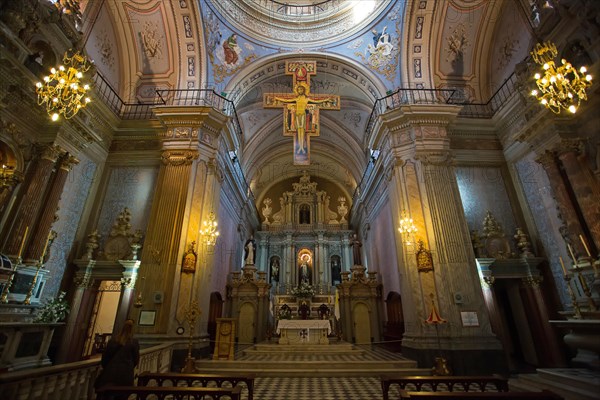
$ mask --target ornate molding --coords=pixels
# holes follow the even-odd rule
[[[80,161],[75,157],[67,153],[59,160],[59,168],[68,172],[72,170],[73,166],[77,165]]]
[[[415,159],[419,161],[424,165],[443,166],[448,167],[454,165],[454,158],[449,150],[443,150],[435,152],[430,152],[422,151],[424,152],[419,152],[415,155]]]
[[[163,152],[161,156],[161,160],[164,165],[170,166],[191,165],[193,161],[199,158],[199,151],[184,150],[186,151],[174,151],[168,150]]]

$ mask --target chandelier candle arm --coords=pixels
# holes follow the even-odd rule
[[[538,43],[530,54],[535,62],[543,67],[543,73],[537,72],[534,76],[537,88],[531,91],[531,95],[535,97],[543,105],[554,113],[559,114],[562,109],[567,110],[572,113],[576,112],[582,101],[587,100],[586,89],[592,85],[592,75],[586,74],[587,70],[585,66],[580,67],[579,71],[575,68],[565,59],[561,59],[561,65],[557,67],[553,59],[559,54],[555,44],[551,42]]]
[[[44,77],[43,82],[36,83],[36,92],[38,95],[38,105],[45,106],[47,112],[53,121],[57,121],[62,113],[65,119],[73,118],[81,109],[86,107],[91,100],[87,95],[90,89],[90,85],[84,82],[84,72],[86,72],[91,68],[92,64],[84,55],[79,52],[74,53],[71,57],[67,51],[63,58],[63,64],[56,68],[51,68],[49,76]]]
[[[204,243],[209,246],[215,246],[219,233],[217,230],[218,223],[215,216],[214,212],[211,211],[208,217],[208,220],[203,221],[203,227],[200,231],[200,234]]]

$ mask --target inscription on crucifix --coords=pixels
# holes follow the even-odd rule
[[[285,68],[286,75],[292,75],[294,93],[264,93],[263,104],[265,108],[284,108],[283,129],[284,136],[293,136],[294,160],[294,165],[310,165],[310,136],[319,136],[320,131],[319,122],[319,109],[340,110],[340,100],[339,96],[319,94],[310,95],[310,77],[316,74],[316,61],[286,61]]]

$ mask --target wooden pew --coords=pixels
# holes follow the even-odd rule
[[[401,389],[400,394],[400,399],[427,400],[455,400],[459,399],[480,400],[493,400],[497,399],[516,400],[562,400],[564,398],[550,391],[534,392],[409,392]]]
[[[208,383],[213,382],[219,387],[222,387],[223,383],[228,382],[234,387],[239,385],[239,383],[244,383],[248,390],[248,400],[253,400],[254,384],[255,374],[235,375],[205,374],[173,373],[159,373],[143,372],[138,375],[138,386],[147,386],[153,382],[158,386],[164,386],[169,383],[173,386],[177,386],[184,385],[189,387],[196,386],[207,387]]]
[[[238,386],[231,388],[182,387],[139,386],[138,386],[107,386],[98,390],[96,400],[108,400],[113,398],[113,396],[120,396],[124,398],[135,393],[137,400],[153,399],[154,400],[163,400],[166,398],[177,400],[181,399],[192,400],[201,400],[208,396],[214,400],[241,400],[241,388]]]
[[[408,389],[415,392],[421,391],[424,386],[433,392],[438,392],[438,387],[442,386],[441,390],[448,392],[452,392],[460,389],[463,393],[473,389],[484,392],[490,388],[499,392],[504,392],[508,391],[508,379],[497,375],[490,376],[381,376],[381,383],[384,400],[389,400],[389,390],[391,385],[398,384],[401,390],[405,390],[408,385],[413,385],[416,389]]]

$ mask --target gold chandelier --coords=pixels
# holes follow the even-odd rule
[[[530,54],[536,63],[543,66],[543,73],[536,73],[534,77],[539,90],[532,90],[531,95],[536,97],[544,106],[556,114],[560,113],[562,108],[572,113],[576,112],[582,100],[587,100],[586,90],[592,83],[592,76],[586,73],[586,69],[583,65],[578,72],[566,59],[561,59],[561,65],[556,67],[554,60],[558,53],[555,44],[551,42],[545,42],[541,44],[539,42]]]
[[[53,121],[58,120],[61,114],[67,119],[74,117],[80,109],[85,107],[91,100],[85,95],[91,87],[83,82],[83,73],[89,70],[92,64],[84,55],[79,52],[74,53],[71,57],[67,51],[63,58],[63,64],[56,68],[51,69],[51,75],[44,77],[44,83],[40,82],[36,84],[39,105],[45,105],[47,111]]]
[[[403,211],[402,216],[398,230],[401,234],[405,243],[410,246],[411,242],[411,238],[417,231],[417,229],[413,222],[413,219],[409,217],[405,211]]]
[[[215,213],[211,211],[208,217],[208,220],[203,221],[203,229],[200,230],[200,234],[202,238],[203,243],[209,246],[215,246],[219,233],[217,229],[218,222],[217,224]]]

